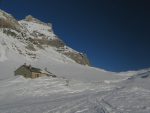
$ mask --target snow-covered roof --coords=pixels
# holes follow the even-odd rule
[[[41,70],[40,72],[44,74],[51,74],[49,72],[45,70]]]

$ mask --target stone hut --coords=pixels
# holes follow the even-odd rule
[[[19,68],[14,71],[15,76],[20,75],[24,76],[26,78],[36,78],[44,76],[53,76],[53,77],[55,76],[51,73],[45,70],[43,70],[33,67],[30,65],[29,66],[25,64],[19,67]]]

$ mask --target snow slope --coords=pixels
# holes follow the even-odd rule
[[[103,100],[107,102],[107,104],[111,105],[114,108],[118,110],[122,113],[149,113],[150,111],[150,81],[150,69],[145,69],[143,70],[135,72],[138,73],[128,79],[120,83],[119,83],[115,85],[120,86],[114,90],[109,92],[108,94],[103,97]]]
[[[0,113],[73,113],[77,112],[96,113],[102,112],[104,108],[103,108],[97,104],[95,98],[98,94],[98,96],[105,94],[108,91],[113,89],[115,86],[107,84],[103,84],[95,83],[96,84],[90,83],[86,83],[74,80],[70,80],[69,83],[65,81],[68,79],[60,78],[53,78],[47,77],[35,79],[26,79],[22,77],[13,77],[13,78],[1,81],[0,84]],[[94,108],[97,107],[97,109]]]
[[[147,72],[139,75],[134,75],[134,77],[121,82],[115,83],[108,83],[94,82],[94,83],[75,80],[69,80],[61,77],[55,78],[48,77],[44,77],[36,79],[26,79],[21,76],[11,78],[3,80],[0,83],[0,113],[149,113],[150,111],[150,95],[149,82],[150,74],[148,70]],[[144,82],[145,86],[141,83]],[[149,78],[145,78],[146,75]]]

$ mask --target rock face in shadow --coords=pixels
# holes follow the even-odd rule
[[[65,55],[74,60],[78,63],[84,65],[89,65],[90,67],[90,63],[89,60],[85,54],[80,53],[68,52],[67,52],[63,54],[65,54]]]

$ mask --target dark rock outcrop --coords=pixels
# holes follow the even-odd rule
[[[13,29],[17,31],[20,31],[21,27],[17,20],[11,15],[1,10],[0,11],[0,28],[8,28]]]
[[[69,52],[65,52],[64,54],[70,58],[74,60],[78,63],[84,65],[89,65],[90,67],[90,63],[86,55],[81,53]]]

